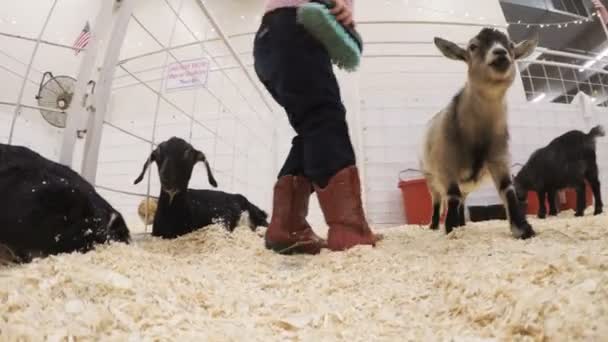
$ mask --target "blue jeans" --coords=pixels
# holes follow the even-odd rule
[[[276,10],[264,16],[262,24],[255,37],[254,49],[255,69],[259,78],[276,101],[285,109],[290,123],[298,135],[293,139],[291,150],[278,177],[289,175],[305,176],[320,187],[325,187],[331,178],[339,171],[355,164],[355,157],[346,122],[346,111],[341,99],[339,86],[333,71],[329,56],[324,47],[318,42],[296,22],[296,11],[293,7]]]

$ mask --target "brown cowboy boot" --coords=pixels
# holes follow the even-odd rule
[[[267,248],[281,254],[319,254],[322,248],[326,247],[326,242],[315,234],[311,227],[306,220],[312,188],[311,182],[303,177],[297,176],[283,176],[277,182],[274,189],[273,210],[270,224],[265,236],[265,244]]]
[[[323,190],[315,185],[315,189],[326,221],[329,226],[328,241],[328,249],[335,251],[343,251],[358,245],[370,245],[375,246],[376,242],[382,239],[382,235],[377,235],[372,232],[366,220],[362,205],[360,180],[357,168],[352,166],[342,170],[335,175]]]

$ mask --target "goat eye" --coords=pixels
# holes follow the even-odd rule
[[[511,49],[514,49],[515,47],[514,43],[511,42],[509,45],[510,50]]]
[[[478,48],[478,46],[474,44],[471,44],[469,47],[470,51],[473,52]]]

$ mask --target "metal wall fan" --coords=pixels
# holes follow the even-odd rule
[[[56,112],[43,109],[40,109],[41,114],[46,121],[53,126],[60,128],[66,128],[67,115],[65,112],[69,107],[73,98],[76,79],[72,77],[63,75],[59,76],[55,76],[50,72],[45,72],[40,83],[38,94],[35,97],[40,107],[51,108],[63,111],[64,112]]]

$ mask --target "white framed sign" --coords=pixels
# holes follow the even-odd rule
[[[197,59],[189,60],[172,63],[167,66],[165,80],[165,91],[168,92],[191,89],[201,87],[206,87],[209,75],[210,63],[209,59],[205,58],[201,58]]]

